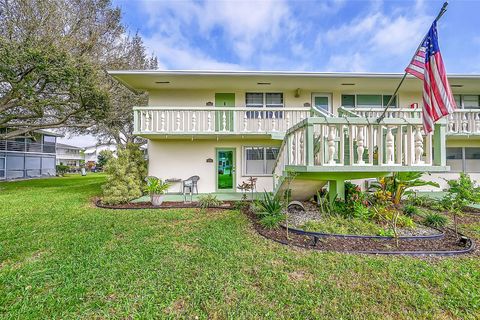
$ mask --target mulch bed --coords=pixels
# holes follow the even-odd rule
[[[95,205],[100,208],[113,209],[164,209],[187,208],[201,208],[198,202],[192,202],[188,203],[180,202],[167,201],[163,202],[161,206],[154,206],[149,202],[132,202],[124,204],[114,205],[108,205],[102,204],[100,200],[96,198]],[[223,205],[213,207],[209,207],[209,209],[224,209],[229,210],[234,209],[234,201],[223,201]]]
[[[438,239],[398,240],[398,247],[396,239],[376,239],[354,238],[320,237],[315,245],[312,236],[297,234],[290,232],[287,240],[286,230],[282,228],[271,230],[263,228],[259,223],[256,215],[248,208],[243,211],[251,220],[256,231],[263,236],[274,241],[291,246],[324,251],[349,252],[379,254],[398,254],[421,255],[448,255],[471,252],[474,248],[474,244],[470,240],[465,243],[460,243],[455,233],[449,229],[445,229],[445,233],[444,237]]]

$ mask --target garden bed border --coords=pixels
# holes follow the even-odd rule
[[[384,236],[370,235],[361,235],[345,234],[325,233],[309,231],[293,228],[288,227],[288,231],[293,233],[315,237],[325,237],[348,238],[367,239],[390,240],[395,239],[395,237]],[[421,240],[436,239],[443,238],[446,233],[436,228],[429,227],[440,232],[432,235],[405,236],[399,236],[398,239],[403,240]],[[287,226],[281,225],[282,228],[287,229]]]
[[[113,205],[108,205],[102,204],[100,199],[96,199],[94,202],[95,206],[99,208],[105,209],[120,210],[136,210],[159,209],[163,210],[170,209],[203,209],[199,206],[197,205],[193,205],[191,204],[196,204],[199,202],[195,202],[187,203],[183,206],[168,207],[166,206],[147,206],[141,207],[143,206],[135,207],[121,207]],[[232,206],[211,206],[207,208],[204,209],[216,209],[228,210],[232,210],[236,209]]]

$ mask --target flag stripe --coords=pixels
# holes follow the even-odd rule
[[[423,106],[422,115],[425,134],[433,130],[434,123],[444,116],[448,115],[456,109],[456,105],[451,90],[438,44],[438,39],[436,25],[434,21],[426,36],[405,71],[422,80],[423,80]]]

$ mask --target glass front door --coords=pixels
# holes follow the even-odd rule
[[[216,155],[217,171],[217,192],[226,191],[231,192],[235,191],[235,149],[217,149]]]
[[[331,95],[329,94],[313,94],[312,100],[313,100],[313,107],[321,112],[323,111],[329,113],[331,113],[332,112],[331,107]]]

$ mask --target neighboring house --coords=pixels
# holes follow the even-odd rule
[[[480,75],[450,75],[449,78],[459,109],[452,115],[436,124],[434,134],[426,135],[422,130],[421,109],[411,109],[412,105],[422,106],[422,84],[417,78],[407,77],[386,116],[380,123],[376,122],[403,74],[358,73],[176,71],[110,71],[111,75],[133,91],[148,91],[149,105],[134,107],[134,133],[148,139],[149,174],[165,179],[185,179],[193,175],[201,176],[198,185],[200,193],[221,192],[238,192],[237,186],[252,176],[257,178],[257,191],[284,191],[287,184],[287,172],[293,170],[296,176],[291,186],[294,198],[302,199],[310,197],[321,187],[328,183],[331,196],[343,197],[344,180],[375,178],[396,171],[433,172],[432,178],[444,183],[443,178],[456,178],[459,172],[468,172],[476,179],[480,179]]]
[[[98,156],[100,152],[106,150],[111,151],[115,153],[116,151],[116,145],[114,144],[98,144],[100,145],[88,146],[90,147],[85,147],[84,150],[85,163],[96,164],[98,161]]]
[[[83,148],[65,144],[57,143],[56,150],[56,165],[66,165],[75,168],[79,168],[85,160],[85,157],[83,152],[84,150]]]
[[[6,140],[0,140],[0,180],[24,179],[40,177],[55,176],[56,172],[55,166],[56,148],[56,138],[62,135],[42,130],[37,130],[34,133]]]

